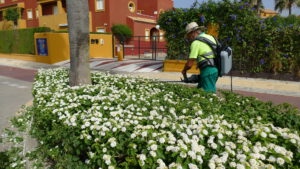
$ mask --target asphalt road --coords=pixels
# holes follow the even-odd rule
[[[31,92],[32,84],[36,70],[25,69],[6,66],[0,66],[0,122],[0,132],[1,134],[3,129],[9,126],[9,122],[11,118],[15,116],[16,114],[20,109],[22,105],[24,105],[33,99]]]
[[[32,82],[25,81],[12,78],[3,76],[0,76],[0,117],[1,115],[0,122],[0,132],[1,134],[3,129],[9,126],[9,122],[11,118],[15,116],[17,111],[19,110],[21,106],[32,100],[31,90],[32,84]]]

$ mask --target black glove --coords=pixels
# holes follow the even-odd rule
[[[181,77],[181,81],[185,83],[190,83],[190,82],[189,78],[186,78],[182,79]]]

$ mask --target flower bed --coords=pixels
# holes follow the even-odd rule
[[[50,161],[54,168],[109,168],[218,168],[290,168],[300,166],[300,153],[299,120],[298,111],[286,105],[274,106],[270,103],[264,103],[249,97],[244,97],[227,92],[223,92],[222,97],[212,94],[207,94],[200,90],[172,84],[163,83],[151,80],[130,78],[129,77],[96,72],[92,74],[93,85],[74,87],[68,87],[68,71],[63,69],[39,71],[33,86],[34,99],[32,133],[40,142],[39,152]]]

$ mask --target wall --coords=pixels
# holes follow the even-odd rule
[[[123,1],[117,0],[111,0],[110,3],[110,26],[113,26],[115,24],[126,24],[126,20],[127,16],[136,16],[137,8],[137,0],[121,0]],[[128,5],[130,1],[134,2],[136,6],[136,9],[134,13],[130,12],[128,8]]]
[[[25,1],[25,11],[24,9],[25,14],[24,14],[27,26],[28,27],[38,27],[39,25],[38,19],[36,15],[37,4],[37,0],[32,0],[28,1],[29,0]],[[32,13],[33,19],[28,20],[27,11],[27,9],[31,9],[32,11]],[[39,11],[39,15],[41,16],[41,14]]]
[[[59,24],[67,24],[67,14],[57,14],[57,15],[41,16],[39,18],[39,26],[42,27],[48,27],[54,30],[64,30],[64,29],[59,27]]]
[[[161,10],[166,11],[173,8],[174,5],[173,0],[159,0],[158,2],[157,9],[159,13],[160,11]]]
[[[145,2],[145,0],[138,0],[138,10],[142,10],[142,14],[149,15],[153,16],[154,15],[154,11],[155,11],[159,10],[157,8],[157,1],[166,1],[164,0],[152,0]]]
[[[35,36],[35,42],[36,43],[36,39],[39,38],[46,38],[47,40],[48,52],[48,56],[38,56],[37,47],[37,43],[36,45],[35,43],[36,49],[36,54],[37,52],[36,61],[39,62],[47,63],[51,64],[67,60],[69,60],[70,56],[69,43],[68,33],[36,33]],[[90,34],[90,57],[93,58],[101,58],[99,57],[113,58],[113,46],[112,35],[108,34]],[[94,43],[95,44],[91,44],[91,40],[95,40],[98,39],[98,44]],[[103,44],[100,43],[103,42]]]
[[[106,28],[106,32],[110,32],[109,19],[109,11],[110,11],[109,7],[110,3],[109,0],[105,0],[104,5],[105,5],[104,9],[105,7],[104,11],[96,11],[95,0],[89,0],[89,5],[91,16],[91,22],[92,32],[96,32],[96,28],[100,27],[104,27]],[[108,25],[104,25],[105,22]]]

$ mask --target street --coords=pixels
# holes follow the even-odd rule
[[[1,114],[0,123],[0,132],[1,134],[3,129],[9,126],[9,120],[16,115],[16,113],[20,108],[23,104],[24,105],[33,99],[31,92],[33,78],[36,71],[10,67],[4,66],[0,66],[0,116]]]

